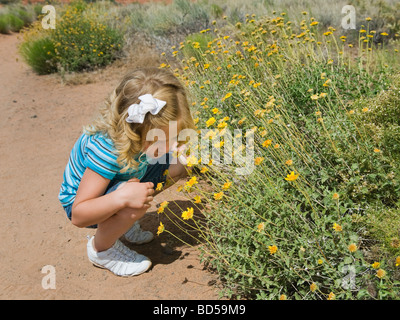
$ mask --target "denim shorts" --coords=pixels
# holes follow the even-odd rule
[[[166,157],[164,161],[160,161],[160,163],[150,164],[147,167],[147,169],[144,175],[140,180],[140,182],[153,182],[155,189],[158,183],[165,183],[166,179],[165,171],[169,168],[170,162],[172,156],[170,152],[160,158]],[[119,187],[121,183],[126,182],[124,181],[112,180],[108,186],[104,194],[108,194],[114,191]],[[73,203],[63,208],[64,209],[68,217],[71,221],[71,214]],[[88,226],[88,228],[97,228],[97,225],[91,225],[93,226]]]

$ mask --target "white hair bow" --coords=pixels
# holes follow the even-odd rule
[[[166,104],[166,102],[155,98],[150,94],[146,94],[139,97],[140,103],[138,104],[132,104],[128,109],[128,116],[125,120],[129,123],[143,123],[146,114],[149,112],[154,115],[158,113]]]

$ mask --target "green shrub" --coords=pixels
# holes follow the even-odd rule
[[[24,26],[24,21],[22,20],[18,17],[11,13],[8,13],[0,15],[0,33],[9,33],[10,31],[15,32],[17,32],[21,30]]]
[[[373,297],[399,298],[399,284],[394,276],[396,272],[395,265],[381,261],[382,271],[373,269],[368,254],[371,245],[365,235],[367,223],[364,217],[370,208],[394,209],[400,198],[399,167],[394,165],[394,158],[377,143],[373,134],[366,131],[362,119],[367,113],[365,104],[353,104],[363,96],[368,103],[378,94],[390,86],[390,68],[385,68],[379,52],[371,51],[368,58],[376,67],[373,73],[368,64],[343,45],[337,45],[338,38],[331,34],[321,37],[314,20],[305,20],[299,29],[290,26],[286,17],[250,19],[229,34],[220,33],[204,47],[186,41],[182,49],[183,69],[181,77],[193,97],[195,119],[199,129],[212,129],[209,134],[213,152],[219,150],[222,164],[214,163],[198,154],[202,161],[192,173],[200,187],[191,188],[190,180],[183,189],[191,200],[196,193],[206,205],[201,209],[205,217],[193,217],[195,225],[188,225],[200,233],[205,261],[218,271],[224,285],[224,293],[230,297],[269,299],[287,298],[292,299],[367,299]],[[242,154],[240,147],[228,150],[228,141],[221,141],[228,128],[232,134],[236,128],[244,130],[239,137],[248,147],[243,153],[254,150],[254,156],[244,166],[254,169],[247,175],[237,175],[238,163],[224,165],[224,159]],[[351,272],[355,274],[352,284],[344,283]],[[252,134],[254,144],[250,144]]]
[[[63,16],[57,21],[57,27],[51,35],[51,39],[53,40],[58,61],[61,67],[68,71],[78,71],[87,70],[107,65],[116,59],[118,53],[121,49],[123,42],[123,36],[118,31],[111,28],[101,22],[97,17],[89,15],[81,14],[77,11],[81,9],[72,8],[71,10],[67,10]]]
[[[107,23],[108,18],[104,14],[96,5],[88,4],[81,2],[74,2],[62,9],[60,16],[57,20],[56,29],[43,29],[39,20],[24,32],[24,41],[21,47],[21,53],[25,60],[37,72],[41,74],[59,71],[73,72],[93,69],[97,67],[101,67],[111,63],[116,59],[123,46],[123,34],[119,31],[110,27]]]
[[[55,48],[53,41],[48,37],[40,38],[23,43],[20,48],[20,53],[35,72],[41,75],[46,74],[52,73],[57,71]]]

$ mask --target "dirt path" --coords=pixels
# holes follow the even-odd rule
[[[159,236],[152,243],[134,247],[137,251],[148,256],[153,262],[152,270],[140,276],[131,278],[119,278],[105,270],[94,267],[86,258],[86,236],[94,234],[94,230],[76,228],[69,222],[57,198],[63,172],[70,150],[81,131],[82,126],[90,120],[98,106],[118,81],[117,72],[99,75],[101,80],[89,84],[70,86],[62,85],[56,76],[37,76],[23,63],[17,53],[18,35],[0,35],[0,172],[1,184],[0,189],[0,299],[218,299],[217,288],[208,284],[216,278],[202,268],[197,251],[176,241],[166,233]],[[175,192],[176,188],[172,187],[156,197],[153,206],[142,222],[143,228],[156,233],[160,218],[156,213],[155,204],[167,200],[176,200],[184,209],[188,203]],[[45,265],[54,266],[56,274],[56,289],[43,289],[42,280],[45,275],[41,271]]]

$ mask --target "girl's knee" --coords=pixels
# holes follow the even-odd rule
[[[147,210],[145,209],[141,209],[125,208],[116,213],[118,214],[117,215],[121,216],[121,218],[128,220],[126,221],[134,222],[139,219],[143,217]]]

